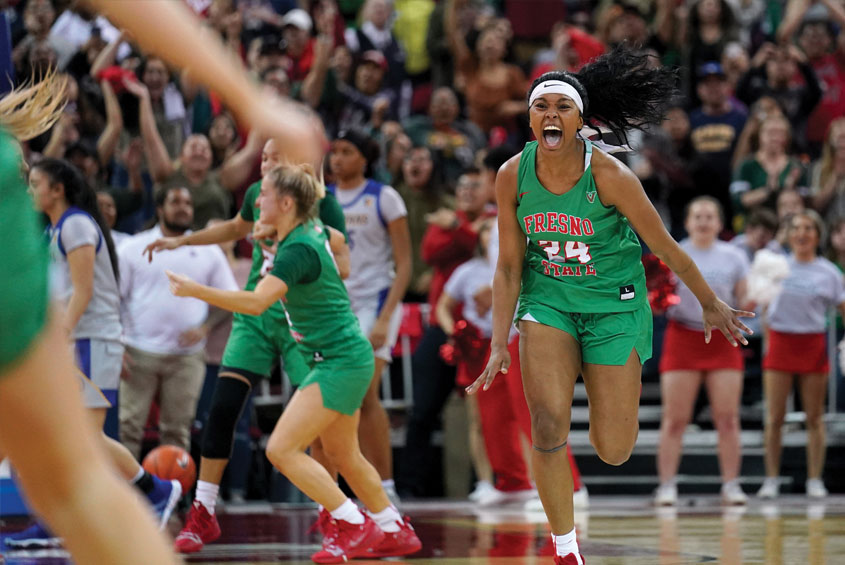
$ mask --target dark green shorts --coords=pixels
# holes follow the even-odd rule
[[[0,374],[10,369],[12,365],[24,358],[32,343],[45,327],[48,299],[48,257],[43,234],[39,228],[31,197],[27,194],[25,185],[20,177],[20,169],[16,167],[8,174],[9,163],[5,163],[0,171],[0,221],[0,239],[3,243],[0,249]],[[8,160],[9,155],[2,155],[3,161]]]
[[[291,335],[284,311],[280,305],[274,305],[258,317],[235,313],[231,332],[220,365],[235,369],[240,369],[268,377],[276,361],[282,356],[285,371],[293,385],[298,386],[308,373],[309,369],[295,341]]]
[[[332,354],[318,355],[316,360],[313,354],[309,362],[312,368],[299,387],[304,388],[313,383],[318,383],[322,395],[324,407],[351,416],[360,408],[373,377],[375,365],[373,349],[368,340],[361,335],[360,339],[347,344],[343,351]]]
[[[546,305],[534,303],[521,299],[517,313],[517,320],[531,321],[559,329],[573,336],[580,344],[583,363],[606,365],[625,365],[632,350],[636,350],[642,364],[652,357],[652,338],[653,324],[651,308],[647,302],[635,310],[627,312],[603,313],[581,313],[563,312]]]

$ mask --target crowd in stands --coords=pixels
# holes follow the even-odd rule
[[[281,96],[293,98],[325,130],[327,154],[337,136],[354,129],[369,136],[379,148],[367,157],[372,178],[394,187],[406,205],[412,255],[412,274],[404,302],[428,304],[431,312],[414,357],[414,406],[408,423],[406,481],[396,480],[410,495],[422,483],[430,460],[426,452],[446,398],[455,390],[455,370],[438,355],[451,332],[437,308],[451,275],[465,262],[487,260],[477,241],[495,215],[494,179],[499,166],[529,141],[526,92],[531,80],[550,70],[576,71],[593,58],[621,44],[650,53],[650,64],[677,67],[677,93],[661,124],[629,132],[631,151],[618,155],[637,175],[673,237],[684,239],[687,204],[704,195],[719,203],[724,216],[718,237],[742,249],[750,262],[758,249],[789,252],[790,241],[785,226],[796,213],[813,208],[825,221],[821,252],[842,270],[845,264],[845,5],[839,0],[185,0],[210,33],[218,34],[255,79]],[[65,116],[48,132],[23,147],[30,162],[45,157],[69,160],[97,190],[100,208],[117,242],[125,307],[150,318],[133,329],[151,332],[174,312],[141,293],[130,266],[140,245],[130,238],[162,222],[158,233],[200,228],[238,213],[248,186],[260,179],[262,139],[235,120],[216,94],[195,84],[190,75],[133,46],[132,38],[76,0],[0,0],[0,70],[6,74],[0,89],[41,76],[52,66],[71,78]],[[195,316],[163,335],[139,335],[127,342],[136,359],[136,374],[156,374],[155,362],[165,354],[195,365],[196,350],[214,324]],[[193,411],[203,371],[193,366],[178,397],[160,401],[162,424],[190,425],[170,412],[178,406]],[[134,413],[120,416],[136,453],[140,450],[141,426],[154,392],[149,387],[135,391]],[[192,255],[188,259],[218,270],[250,256],[251,242],[206,259]],[[490,307],[489,287],[472,296],[449,295],[451,305],[469,301],[483,315]],[[184,445],[186,430],[162,430]],[[173,337],[167,351],[144,345]],[[233,288],[233,276],[218,277],[220,288]],[[336,181],[326,158],[325,184]],[[221,361],[213,351],[205,361],[213,367]]]

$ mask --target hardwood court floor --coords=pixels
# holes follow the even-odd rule
[[[821,503],[810,503],[801,496],[785,496],[770,504],[752,500],[747,508],[722,508],[715,496],[683,497],[676,509],[655,509],[646,497],[592,497],[589,511],[576,514],[580,546],[589,565],[683,565],[699,563],[789,565],[795,564],[828,565],[845,564],[845,496],[833,496]],[[465,502],[416,502],[403,505],[403,510],[409,514],[425,547],[419,554],[391,563],[475,565],[552,564],[549,530],[542,514],[522,512],[518,507],[480,510]],[[197,554],[185,557],[191,564],[238,563],[310,563],[309,555],[319,548],[319,538],[307,532],[317,515],[313,508],[283,505],[250,504],[220,509],[219,517],[224,536]],[[69,563],[66,553],[58,550],[37,552],[6,552],[0,559],[11,565],[40,565]],[[0,537],[28,525],[22,521],[0,522]],[[182,521],[174,518],[169,527],[177,533]]]

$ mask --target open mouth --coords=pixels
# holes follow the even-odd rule
[[[561,144],[562,138],[562,130],[558,127],[554,125],[546,125],[543,130],[543,138],[546,146],[553,149],[557,147]]]

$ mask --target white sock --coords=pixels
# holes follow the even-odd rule
[[[329,513],[336,520],[340,520],[355,524],[361,524],[365,521],[363,515],[353,501],[347,498],[346,501],[337,508]]]
[[[393,505],[390,505],[379,513],[369,513],[370,516],[380,528],[383,531],[387,533],[391,533],[400,531],[400,525],[402,522],[402,518],[399,512]]]
[[[219,485],[213,483],[200,480],[197,484],[195,499],[202,503],[209,513],[213,515],[215,512],[215,508],[219,491]]]
[[[145,473],[145,472],[144,468],[139,466],[138,472],[136,474],[130,481],[130,484],[134,484],[138,482],[140,479],[144,477]]]
[[[390,489],[395,489],[395,483],[393,479],[388,479],[386,480],[382,480],[381,482],[383,489],[387,490]]]
[[[558,556],[565,556],[572,553],[579,557],[579,550],[576,539],[576,531],[574,527],[569,533],[562,535],[551,534],[557,557]]]

